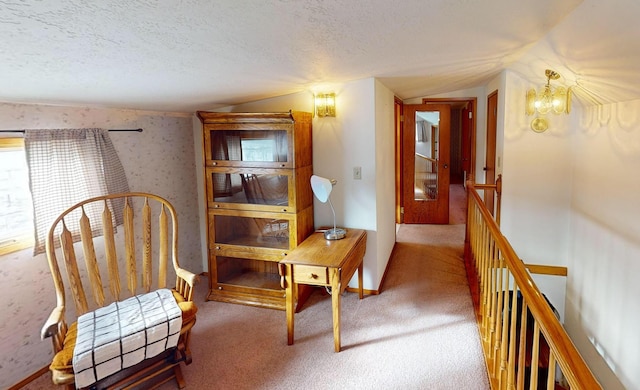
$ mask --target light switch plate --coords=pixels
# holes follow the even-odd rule
[[[353,168],[353,178],[356,180],[361,180],[362,176],[361,175],[361,167],[358,166]]]

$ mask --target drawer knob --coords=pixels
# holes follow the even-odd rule
[[[287,166],[284,164],[279,165],[282,167],[283,167]]]
[[[282,212],[287,212],[287,209],[282,209]]]
[[[311,276],[312,279],[317,279],[318,277],[318,275],[312,273]]]
[[[212,162],[212,165],[215,165],[213,166],[217,165],[217,162]]]
[[[288,253],[284,252],[283,251],[282,256],[287,256],[287,254]]]
[[[221,206],[219,204],[214,204],[216,205],[213,207],[218,208]]]
[[[222,248],[220,246],[216,246],[215,248],[216,250],[220,250]]]

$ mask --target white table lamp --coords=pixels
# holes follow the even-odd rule
[[[316,175],[312,175],[310,181],[313,192],[317,199],[323,203],[329,202],[333,215],[333,229],[329,229],[324,232],[325,239],[330,240],[336,240],[344,238],[346,235],[346,230],[342,228],[336,228],[336,220],[335,211],[330,200],[330,194],[333,187],[337,182],[335,179],[328,179]]]

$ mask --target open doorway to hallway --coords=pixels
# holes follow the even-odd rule
[[[463,184],[475,170],[476,142],[475,144],[477,98],[423,98],[422,104],[446,105],[450,106],[450,166],[447,170],[449,174],[449,207],[449,224],[464,224],[466,220],[466,192]],[[403,116],[404,104],[400,99],[396,97],[395,106],[396,150],[396,223],[405,223],[403,191],[405,185],[413,186],[413,174],[407,175],[403,169],[403,160],[414,156],[406,156],[407,151],[403,149],[404,126],[413,121],[406,121]],[[420,134],[414,128],[406,130],[412,133]]]

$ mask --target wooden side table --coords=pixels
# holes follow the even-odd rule
[[[359,229],[347,229],[346,238],[339,240],[326,240],[322,233],[313,233],[295,249],[288,254],[286,258],[279,263],[282,287],[286,289],[286,310],[288,345],[292,345],[294,341],[294,308],[297,298],[297,284],[303,284],[331,287],[333,320],[334,344],[336,353],[341,350],[340,335],[340,315],[341,293],[343,293],[356,270],[358,270],[358,286],[359,298],[363,299],[363,259],[366,248],[366,231]]]

